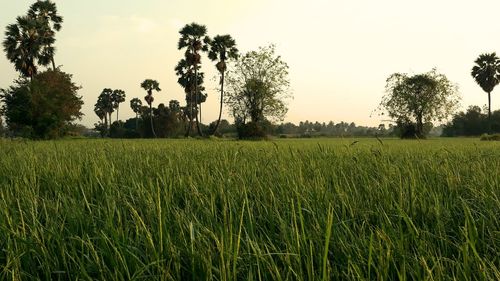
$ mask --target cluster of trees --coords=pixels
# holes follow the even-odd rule
[[[291,97],[288,76],[288,66],[276,53],[274,44],[240,55],[234,39],[229,35],[218,35],[212,38],[207,35],[207,27],[192,22],[179,31],[178,49],[184,51],[184,56],[175,67],[178,83],[185,91],[185,106],[176,100],[154,106],[154,94],[161,91],[158,81],[151,79],[144,80],[140,85],[145,91],[145,106],[139,98],[130,99],[130,105],[136,116],[123,122],[119,120],[120,104],[125,103],[126,94],[123,90],[106,88],[101,92],[93,110],[101,121],[95,126],[102,136],[119,137],[164,137],[220,135],[226,133],[236,133],[241,138],[260,138],[270,134],[304,136],[339,136],[398,135],[404,138],[424,138],[431,132],[433,123],[445,120],[456,111],[459,99],[457,86],[434,69],[426,73],[411,75],[396,72],[387,79],[386,92],[379,107],[390,119],[394,125],[373,128],[357,126],[353,123],[317,123],[302,122],[297,126],[290,123],[273,125],[282,121],[287,112],[287,100]],[[78,94],[79,87],[72,80],[72,76],[61,71],[55,64],[55,34],[62,28],[63,18],[58,14],[56,5],[49,0],[39,0],[30,6],[26,15],[17,17],[16,22],[7,26],[3,46],[6,56],[20,74],[20,78],[9,88],[0,90],[2,103],[1,111],[10,134],[34,138],[52,138],[62,136],[78,129],[72,122],[81,118],[82,99]],[[477,105],[454,115],[453,120],[444,127],[443,134],[448,136],[467,135],[500,132],[499,113],[491,111],[491,94],[500,81],[500,60],[495,53],[479,55],[471,72],[472,77],[488,95],[487,115]],[[202,54],[214,63],[219,74],[220,98],[218,119],[205,126],[202,121],[202,105],[209,98],[204,83],[205,76],[202,70]],[[234,120],[234,125],[221,119],[224,103]],[[2,118],[0,118],[0,132],[5,131]],[[111,120],[116,111],[116,122]]]
[[[346,122],[342,121],[338,123],[331,122],[311,122],[306,120],[296,124],[289,122],[274,124],[269,122],[265,127],[267,136],[287,138],[346,137],[368,137],[372,136],[387,137],[395,137],[400,135],[401,128],[391,124],[387,125],[381,123],[378,127],[359,126],[352,122]],[[186,126],[188,125],[189,120],[184,116],[178,101],[172,100],[167,107],[163,103],[153,110],[153,121],[157,137],[162,138],[180,138],[184,136]],[[110,127],[109,136],[113,138],[139,138],[143,137],[148,138],[154,137],[149,122],[149,108],[144,106],[138,115],[123,122],[119,121],[114,122]],[[225,119],[213,121],[209,124],[200,123],[200,128],[203,134],[210,134],[218,125],[217,136],[232,138],[238,136],[240,129],[237,124],[231,123]],[[425,124],[425,132],[434,136],[441,135],[441,127],[434,128],[431,124]]]
[[[234,39],[229,35],[218,35],[212,38],[206,35],[207,31],[206,27],[192,22],[181,29],[178,50],[185,50],[184,55],[175,68],[179,85],[184,89],[186,105],[181,106],[179,101],[171,100],[168,105],[161,103],[156,107],[153,106],[155,92],[161,91],[157,80],[147,79],[140,85],[147,93],[144,99],[148,106],[144,106],[139,98],[130,99],[130,105],[136,116],[124,122],[118,120],[119,104],[125,101],[125,93],[121,90],[103,89],[93,109],[101,121],[95,126],[102,136],[119,137],[167,137],[192,136],[194,131],[198,136],[219,135],[229,133],[231,128],[235,128],[239,138],[263,137],[274,132],[271,122],[282,121],[287,111],[286,101],[289,96],[288,66],[275,52],[275,47],[272,45],[240,56]],[[220,75],[220,99],[218,119],[208,125],[202,124],[202,105],[207,99],[208,95],[204,83],[205,74],[201,71],[202,54],[207,53],[209,59],[215,62],[215,66]],[[224,104],[228,105],[229,111],[236,121],[233,127],[228,122],[221,119]],[[117,110],[117,120],[113,123],[110,116]],[[229,62],[235,63],[229,67]]]
[[[144,98],[145,106],[139,98],[132,99],[129,103],[136,116],[124,122],[119,120],[119,108],[127,96],[123,90],[106,88],[101,92],[95,105],[94,110],[100,121],[95,127],[102,136],[121,137],[153,137],[192,136],[195,128],[199,136],[220,134],[234,127],[221,118],[224,104],[228,106],[229,110],[236,121],[236,130],[241,137],[261,136],[272,132],[269,125],[271,121],[282,120],[287,110],[284,99],[288,97],[286,91],[288,87],[287,72],[288,67],[275,52],[274,46],[263,48],[240,57],[235,40],[229,35],[218,35],[212,38],[208,36],[206,27],[192,22],[181,29],[178,49],[185,51],[184,56],[175,68],[179,84],[184,88],[186,105],[181,106],[179,101],[173,100],[166,105],[162,103],[154,108],[154,93],[161,91],[157,80],[147,79],[140,86],[148,93]],[[60,137],[75,131],[84,131],[79,127],[74,125],[74,121],[81,118],[82,99],[77,93],[80,88],[72,80],[72,76],[61,71],[55,64],[55,34],[62,28],[63,18],[58,14],[56,4],[49,0],[41,0],[31,5],[26,15],[17,17],[16,23],[7,26],[3,47],[7,57],[14,65],[16,70],[20,73],[20,77],[9,89],[1,89],[2,113],[9,131],[13,135],[34,138],[49,138]],[[205,54],[213,62],[220,76],[220,95],[219,118],[207,126],[202,124],[202,105],[208,97],[204,84],[204,74],[201,70],[202,54]],[[116,122],[111,121],[113,112],[116,112]],[[228,62],[236,62],[232,68]],[[228,94],[224,95],[227,84]],[[0,129],[4,130],[3,122]]]
[[[435,69],[429,72],[410,76],[403,73],[396,73],[387,78],[386,93],[381,102],[379,108],[383,109],[397,126],[401,137],[406,138],[425,138],[433,122],[445,120],[456,111],[459,99],[457,86],[450,82],[445,75],[437,73]],[[472,76],[477,83],[488,95],[487,115],[483,114],[478,106],[472,106],[468,110],[454,115],[453,120],[444,127],[443,135],[450,136],[468,136],[489,133],[500,132],[500,127],[498,123],[496,113],[492,114],[491,105],[491,93],[500,82],[500,60],[495,53],[487,53],[479,56],[476,60],[471,72]]]
[[[454,115],[452,120],[443,127],[443,136],[449,137],[462,136],[478,136],[490,130],[493,132],[500,132],[500,110],[493,111],[490,115],[487,109],[482,109],[477,106],[471,106],[464,112],[460,112]]]
[[[1,110],[2,114],[5,118],[10,135],[34,138],[53,138],[62,136],[68,133],[71,123],[82,116],[81,109],[83,102],[77,91],[81,88],[72,81],[72,76],[61,71],[56,67],[54,58],[55,52],[55,35],[62,27],[63,18],[58,15],[56,5],[48,0],[36,2],[30,6],[26,15],[17,17],[16,22],[7,26],[3,43],[3,48],[9,61],[13,63],[15,68],[20,74],[20,78],[9,88],[0,90],[3,103]],[[49,67],[51,64],[52,68],[41,72],[40,67]]]

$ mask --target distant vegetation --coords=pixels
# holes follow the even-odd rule
[[[464,112],[460,112],[454,115],[452,120],[444,126],[443,132],[443,136],[451,137],[458,136],[478,136],[490,130],[490,129],[495,132],[500,132],[500,110],[495,111],[491,113],[491,116],[482,112],[489,110],[481,110],[481,108],[477,106],[471,106]]]
[[[426,138],[429,134],[436,135],[435,125],[442,123],[454,114],[459,104],[458,87],[435,69],[426,73],[414,75],[396,73],[387,78],[386,93],[379,106],[380,115],[388,115],[389,129],[360,127],[354,130],[350,124],[347,128],[310,129],[304,130],[294,128],[290,123],[281,124],[288,110],[287,102],[291,96],[288,66],[277,53],[273,44],[240,55],[235,38],[228,34],[209,37],[206,26],[191,22],[179,31],[178,49],[184,51],[184,55],[174,68],[179,84],[185,92],[185,105],[176,100],[169,100],[168,105],[162,102],[159,94],[154,105],[155,92],[160,92],[159,81],[147,78],[139,86],[148,93],[144,98],[146,105],[137,97],[130,98],[129,103],[136,117],[122,122],[119,118],[120,103],[126,102],[126,94],[123,90],[104,88],[94,106],[94,111],[100,120],[95,126],[95,132],[102,137],[127,138],[140,138],[205,136],[222,136],[222,113],[225,105],[230,116],[234,118],[234,130],[230,134],[241,139],[260,139],[272,135],[285,137],[342,136],[364,135],[369,136],[398,136],[404,138]],[[74,85],[70,74],[62,73],[55,63],[55,35],[62,27],[63,19],[57,12],[56,4],[48,0],[42,0],[31,5],[26,15],[17,17],[16,22],[7,26],[3,43],[5,53],[21,76],[16,86],[1,90],[2,112],[6,122],[0,124],[2,134],[32,138],[55,138],[74,133],[75,123],[81,116],[81,98],[77,94],[77,88],[61,92],[64,88],[49,82],[36,93],[16,94],[16,88],[23,84],[26,89],[35,88],[29,83],[38,83],[36,79],[60,76],[68,79],[67,83]],[[500,60],[495,53],[486,53],[478,57],[471,72],[472,77],[488,95],[488,117],[467,121],[458,113],[446,127],[445,136],[478,135],[500,131],[491,108],[491,94],[500,81]],[[213,62],[220,76],[218,119],[211,123],[203,122],[202,106],[210,96],[204,84],[205,75],[201,68],[203,55]],[[41,67],[51,66],[54,73],[38,76]],[[35,96],[44,97],[44,104],[51,107],[37,106]],[[465,123],[469,125],[475,122],[475,129],[466,129],[459,123]],[[116,111],[116,121],[110,116]],[[16,105],[22,99],[25,103]]]

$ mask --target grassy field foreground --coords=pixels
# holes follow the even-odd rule
[[[131,141],[85,140],[50,142],[29,142],[0,140],[0,280],[331,280],[382,280],[389,279],[448,280],[455,279],[500,280],[500,144],[466,139],[412,141],[360,139],[357,144],[352,140],[280,140],[273,142],[250,142],[183,140]]]

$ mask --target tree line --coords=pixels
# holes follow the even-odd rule
[[[387,114],[393,123],[395,123],[402,138],[425,138],[429,130],[425,127],[432,127],[433,122],[444,122],[450,115],[454,117],[444,126],[443,136],[465,136],[496,133],[500,133],[500,128],[496,114],[492,114],[491,103],[491,94],[496,86],[500,83],[500,60],[495,52],[482,54],[475,60],[471,75],[477,84],[486,92],[488,97],[487,116],[481,113],[481,109],[476,106],[470,107],[466,113],[462,112],[456,113],[459,103],[458,86],[451,82],[444,74],[439,73],[434,69],[424,74],[409,75],[405,73],[394,73],[386,81],[386,92],[379,106],[382,111],[381,115]]]
[[[177,49],[183,51],[183,56],[173,69],[185,94],[184,104],[172,99],[168,103],[154,102],[162,90],[157,80],[147,79],[138,84],[146,93],[143,99],[135,97],[128,102],[136,117],[123,121],[119,119],[120,105],[126,102],[126,92],[120,89],[103,88],[93,108],[99,120],[94,129],[103,137],[180,137],[222,135],[221,130],[233,126],[238,138],[263,138],[270,134],[281,135],[315,136],[319,134],[335,136],[348,132],[352,135],[361,134],[395,134],[404,138],[425,138],[432,130],[433,124],[443,122],[454,116],[444,129],[444,134],[450,136],[500,132],[497,114],[491,110],[491,94],[500,81],[500,60],[495,53],[481,54],[474,63],[471,73],[472,77],[488,96],[487,114],[477,107],[471,107],[465,112],[456,113],[460,98],[457,85],[435,69],[421,74],[394,73],[386,80],[386,91],[377,110],[392,124],[387,128],[368,128],[341,124],[319,126],[315,123],[312,127],[282,123],[288,110],[287,102],[291,97],[288,66],[276,52],[274,44],[241,55],[234,39],[229,34],[208,37],[206,26],[191,22],[179,31]],[[81,118],[82,97],[78,95],[79,87],[72,80],[71,74],[65,73],[55,64],[56,42],[55,34],[62,29],[63,17],[58,14],[56,4],[49,0],[39,0],[30,6],[26,14],[16,18],[16,22],[7,26],[3,46],[6,56],[21,76],[9,88],[0,90],[2,103],[1,112],[9,135],[33,138],[57,138],[68,134],[76,127],[74,122]],[[202,66],[204,56],[211,61],[219,74],[219,92],[218,119],[206,126],[203,122],[203,105],[209,97],[207,89],[204,85],[205,77]],[[234,121],[234,126],[221,119],[224,106]],[[5,132],[3,121],[0,117],[0,128]],[[116,112],[116,119],[111,115]]]
[[[153,104],[155,99],[154,95],[161,91],[159,81],[147,78],[140,85],[147,93],[143,99],[147,105],[143,105],[143,101],[135,96],[130,101],[130,106],[136,116],[123,122],[118,119],[119,104],[125,101],[125,91],[107,88],[103,89],[94,107],[94,111],[101,121],[94,126],[102,137],[131,138],[179,137],[221,135],[219,131],[222,121],[223,104],[226,104],[229,112],[235,121],[236,135],[240,138],[263,138],[272,133],[272,122],[282,121],[287,111],[286,101],[289,97],[288,65],[275,52],[275,46],[271,45],[240,55],[234,39],[229,35],[218,35],[213,38],[206,35],[207,28],[194,22],[183,27],[179,32],[178,50],[184,50],[184,55],[174,69],[178,78],[177,82],[183,88],[185,95],[185,106],[176,100],[172,100],[166,105],[160,102],[156,108]],[[219,75],[220,100],[217,120],[206,126],[202,121],[202,106],[209,96],[204,85],[205,75],[201,69],[202,54],[207,54],[207,58],[214,62]],[[111,115],[116,109],[118,118],[113,123]],[[227,66],[231,61],[232,67]]]

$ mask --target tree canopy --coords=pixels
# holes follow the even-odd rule
[[[7,89],[2,89],[2,99],[4,103],[3,109],[9,129],[15,134],[20,136],[43,139],[60,137],[65,134],[64,129],[69,123],[78,119],[83,115],[80,110],[83,104],[82,98],[77,93],[80,88],[72,80],[72,75],[61,72],[52,70],[40,73],[34,77],[32,81],[25,79],[20,79],[16,81],[14,85]]]
[[[424,124],[429,122],[438,121],[442,121],[455,111],[459,100],[458,87],[447,79],[445,75],[439,73],[434,69],[429,72],[410,76],[404,73],[397,73],[393,74],[387,79],[386,90],[386,94],[382,99],[380,105],[381,109],[385,110],[391,118],[399,124],[408,124],[414,127],[415,137],[425,137],[424,132]]]
[[[230,112],[238,123],[244,124],[248,122],[257,123],[267,121],[279,121],[284,119],[288,109],[286,103],[291,96],[289,87],[288,66],[275,51],[275,45],[260,48],[256,51],[249,52],[239,58],[233,67],[228,71],[227,78],[227,90],[225,102],[228,105]]]

